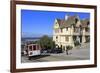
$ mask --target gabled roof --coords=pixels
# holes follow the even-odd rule
[[[60,27],[62,27],[65,21],[66,20],[57,19],[57,21]]]
[[[67,20],[63,19],[64,20],[58,19],[57,18],[58,25],[59,23],[60,28],[69,27],[73,25],[77,27],[78,27],[76,24],[76,19],[79,19],[76,15],[74,16],[68,16]],[[80,20],[82,27],[87,27],[89,23],[89,19],[83,19],[85,20]]]
[[[75,24],[75,19],[76,21],[77,16],[69,16],[67,20],[65,20],[57,19],[58,23],[60,27],[60,28],[67,27],[72,26],[70,25]]]
[[[81,23],[82,27],[87,27],[89,24],[89,19],[83,19],[85,20],[81,20]]]

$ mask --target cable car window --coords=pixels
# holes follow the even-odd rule
[[[37,45],[37,50],[39,50],[39,45]]]
[[[29,51],[32,51],[32,46],[29,46]]]
[[[33,50],[36,50],[36,45],[33,45]]]

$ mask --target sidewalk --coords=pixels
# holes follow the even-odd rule
[[[82,44],[80,48],[80,46],[76,47],[71,50],[69,50],[69,55],[66,55],[66,52],[58,54],[52,54],[50,55],[57,56],[65,56],[74,57],[86,59],[90,59],[90,44],[88,43],[84,43],[86,44]]]

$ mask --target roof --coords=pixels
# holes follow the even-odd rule
[[[65,20],[64,25],[64,27],[67,27],[72,26],[70,25],[77,23],[74,21],[78,18],[75,16],[70,16],[70,18],[69,16],[67,20]]]
[[[87,27],[89,24],[89,19],[83,19],[85,20],[81,20],[81,23],[82,27]]]
[[[60,28],[67,27],[72,26],[70,25],[75,24],[75,21],[77,17],[75,16],[69,16],[67,20],[65,20],[57,19],[58,23],[60,27]]]
[[[64,20],[58,19],[57,20],[57,21],[61,29],[62,28],[69,27],[73,25],[74,24],[74,26],[78,27],[76,26],[78,25],[75,25],[76,24],[76,20],[78,20],[78,17],[76,16],[69,16],[67,20],[63,19]],[[89,19],[84,19],[86,20],[80,20],[81,22],[82,27],[87,27],[87,24],[89,24]]]

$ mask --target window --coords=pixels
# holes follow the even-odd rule
[[[69,36],[66,36],[65,39],[65,41],[69,41]]]
[[[32,51],[32,46],[29,46],[29,51]]]
[[[56,36],[56,41],[58,41],[58,36]]]
[[[85,31],[88,32],[91,30],[89,28],[85,28]]]
[[[73,40],[76,41],[77,36],[73,36]]]
[[[63,32],[63,29],[61,27],[61,32]]]
[[[76,27],[74,28],[74,32],[78,33],[80,28]]]
[[[39,45],[37,45],[37,50],[39,50]]]
[[[33,50],[36,50],[36,45],[33,45]]]
[[[56,36],[56,39],[58,39],[58,36]]]
[[[66,27],[66,31],[68,31],[68,27]]]
[[[57,25],[57,22],[56,23]]]

